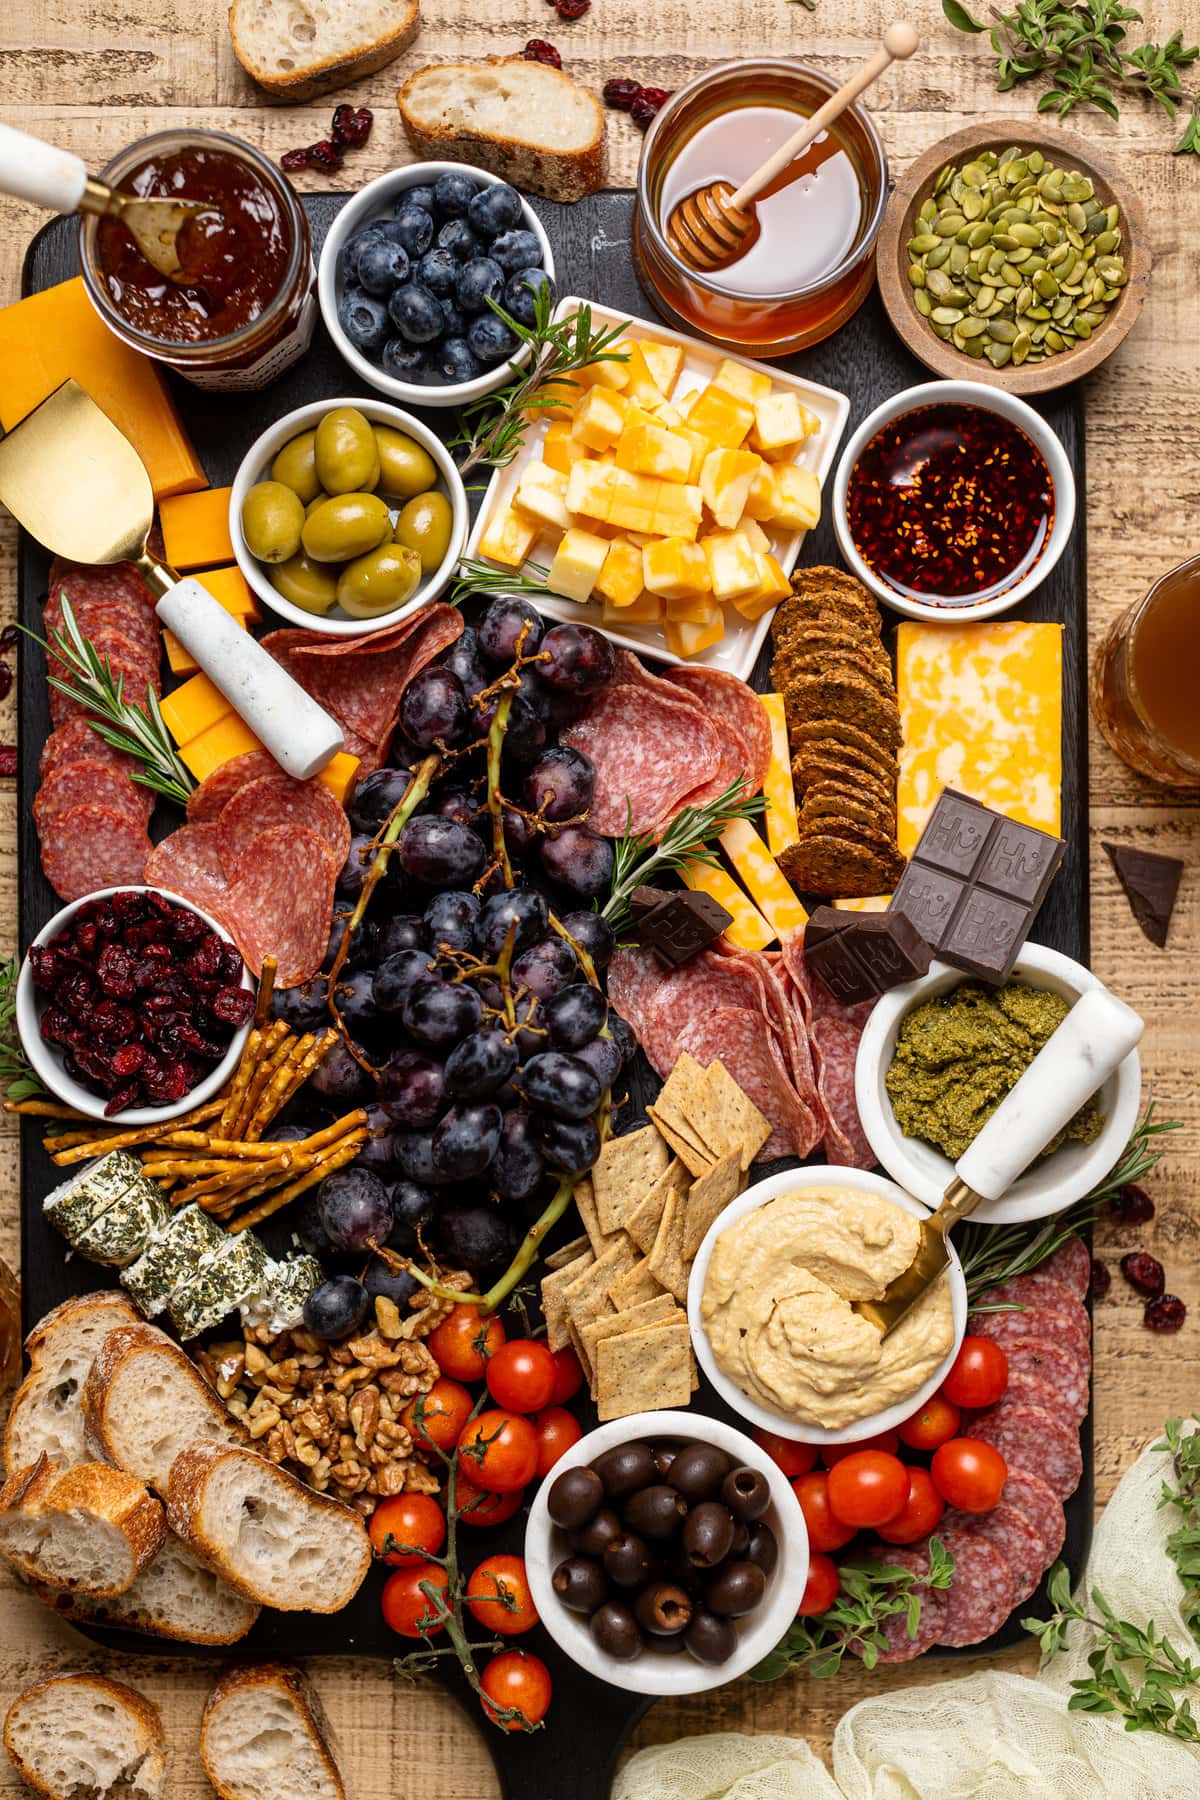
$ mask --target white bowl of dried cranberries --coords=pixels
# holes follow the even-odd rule
[[[16,1022],[24,1052],[43,1085],[63,1102],[88,1117],[123,1126],[157,1123],[175,1118],[213,1097],[231,1076],[248,1039],[254,1007],[254,986],[237,946],[217,920],[166,889],[130,886],[101,889],[63,907],[38,934],[23,961],[16,988]]]

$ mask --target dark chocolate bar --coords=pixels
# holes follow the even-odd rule
[[[806,964],[840,1003],[849,1006],[865,1001],[926,973],[933,951],[904,912],[853,914],[822,905],[815,909],[805,927],[804,946]]]
[[[664,891],[664,899],[634,920],[637,942],[643,947],[651,950],[663,966],[673,968],[685,963],[714,941],[732,921],[732,915],[719,903],[703,892],[688,890]]]

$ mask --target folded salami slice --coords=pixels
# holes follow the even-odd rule
[[[224,807],[244,785],[261,777],[283,773],[275,758],[266,750],[255,750],[233,757],[218,767],[198,785],[187,801],[187,819],[197,824],[215,822]]]
[[[55,817],[77,806],[92,803],[108,806],[137,818],[145,825],[153,806],[154,796],[151,790],[135,784],[127,773],[98,758],[82,758],[69,762],[61,762],[50,770],[33,802],[34,821],[40,836]]]
[[[102,887],[141,884],[151,847],[143,818],[131,811],[118,810],[107,804],[90,803],[74,806],[54,817],[41,837],[42,862],[47,879],[64,902],[75,900]]]
[[[1036,1404],[1005,1398],[972,1420],[971,1435],[993,1445],[1010,1466],[1026,1469],[1040,1477],[1060,1499],[1066,1499],[1078,1486],[1082,1473],[1082,1458],[1076,1426],[1069,1416],[1065,1419]]]
[[[959,1647],[984,1641],[1004,1624],[1013,1607],[1016,1586],[1011,1568],[1000,1550],[965,1526],[940,1527],[937,1534],[956,1560],[952,1585],[945,1594],[936,1642],[947,1647]]]
[[[560,741],[590,757],[596,768],[596,784],[587,822],[597,833],[617,837],[629,830],[658,838],[695,789],[708,781],[721,764],[721,747],[717,730],[688,696],[679,694],[666,682],[657,680],[654,688],[642,681],[616,682],[597,695],[581,718],[560,734]]]
[[[855,1072],[861,1028],[848,1021],[829,1016],[815,1018],[810,1028],[820,1097],[826,1121],[824,1147],[828,1161],[833,1164],[866,1169],[873,1168],[877,1160],[861,1124],[856,1103]]]
[[[663,1079],[670,1073],[678,1054],[680,1035],[687,1026],[713,1008],[722,1007],[758,1011],[761,1021],[760,1030],[766,1029],[762,984],[756,973],[748,964],[706,950],[676,969],[663,972],[655,988],[645,996],[642,1014],[644,1030],[640,1040],[651,1064]]]
[[[1038,1532],[1042,1541],[1042,1569],[1048,1568],[1059,1556],[1065,1537],[1065,1516],[1062,1503],[1045,1481],[1023,1469],[1009,1465],[1000,1503],[1019,1509]]]
[[[820,1098],[812,1049],[803,1020],[792,1004],[789,986],[770,955],[727,946],[722,939],[710,954],[741,966],[758,987],[760,1005],[768,1027],[776,1038],[797,1099],[808,1115],[809,1123],[802,1148],[798,1137],[796,1154],[808,1155],[820,1141],[825,1128],[825,1118]]]
[[[1041,1533],[1020,1509],[1002,1500],[988,1513],[977,1515],[962,1515],[954,1521],[963,1525],[970,1534],[991,1544],[1003,1557],[1012,1572],[1014,1587],[1011,1605],[1016,1606],[1027,1600],[1037,1587],[1046,1566],[1043,1555],[1043,1539]]]
[[[1074,1313],[1065,1314],[1040,1308],[998,1313],[973,1312],[968,1319],[968,1333],[991,1338],[1006,1348],[1010,1343],[1034,1336],[1054,1343],[1074,1356],[1085,1369],[1090,1369],[1091,1354],[1086,1312],[1081,1321]]]
[[[311,828],[275,825],[255,836],[242,852],[222,904],[223,917],[251,972],[257,976],[268,953],[277,959],[277,983],[285,988],[309,979],[319,971],[326,951],[338,867],[326,839]]]
[[[175,893],[224,921],[221,910],[227,891],[227,883],[219,852],[219,834],[215,823],[183,826],[156,845],[146,860],[145,881]]]
[[[793,1089],[777,1043],[765,1027],[760,1011],[720,1007],[694,1017],[678,1036],[678,1051],[688,1051],[703,1068],[720,1059],[732,1078],[771,1123],[773,1132],[758,1154],[756,1161],[803,1154],[797,1147],[808,1139],[811,1117]]]
[[[648,1003],[664,976],[664,971],[651,951],[638,948],[622,947],[613,954],[607,973],[607,988],[610,1004],[629,1023],[640,1043],[644,1043],[644,1020]]]
[[[293,780],[282,772],[258,778],[242,787],[227,803],[217,819],[217,846],[227,878],[232,880],[242,855],[254,838],[276,827],[295,829],[306,827],[325,839],[340,871],[349,850],[351,833],[346,815],[330,791],[318,782]]]
[[[675,667],[666,671],[665,679],[692,695],[717,727],[732,736],[740,753],[739,773],[744,774],[747,794],[759,794],[770,761],[771,737],[769,720],[757,693],[739,678],[725,671],[699,667]]]
[[[1091,1256],[1088,1248],[1080,1238],[1072,1238],[1059,1247],[1034,1273],[1046,1275],[1060,1282],[1071,1290],[1082,1302],[1091,1287]]]
[[[1011,1338],[1003,1345],[1008,1363],[1007,1397],[1025,1399],[1046,1405],[1048,1395],[1050,1410],[1060,1406],[1078,1423],[1087,1413],[1089,1401],[1089,1365],[1070,1347],[1034,1334],[1040,1315],[1032,1320],[1029,1336]]]

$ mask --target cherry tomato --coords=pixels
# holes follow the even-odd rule
[[[899,1545],[911,1544],[923,1538],[935,1529],[945,1509],[944,1504],[928,1471],[919,1467],[909,1467],[907,1471],[908,1479],[908,1495],[904,1506],[897,1516],[877,1528],[879,1536],[886,1542]]]
[[[557,1371],[555,1387],[550,1399],[553,1405],[564,1405],[578,1393],[584,1382],[584,1371],[576,1353],[570,1345],[553,1353]]]
[[[467,1425],[459,1440],[460,1463],[472,1485],[494,1492],[504,1493],[524,1487],[535,1474],[538,1451],[537,1433],[529,1420],[511,1411],[494,1409],[485,1411]]]
[[[793,1480],[792,1487],[804,1516],[808,1534],[810,1551],[831,1552],[847,1544],[855,1534],[855,1528],[844,1523],[834,1516],[829,1503],[827,1473],[813,1471]]]
[[[899,1441],[897,1431],[889,1430],[860,1440],[836,1445],[821,1446],[820,1458],[826,1469],[832,1469],[836,1464],[850,1455],[861,1451],[878,1450],[893,1454],[898,1451]]]
[[[422,1631],[421,1622],[430,1618],[435,1608],[420,1584],[425,1583],[443,1593],[448,1585],[447,1571],[438,1564],[430,1562],[419,1562],[410,1567],[398,1570],[389,1577],[382,1590],[381,1605],[385,1623],[399,1635],[411,1638],[434,1634],[444,1628],[440,1622],[429,1625]]]
[[[483,1710],[492,1722],[509,1731],[517,1731],[540,1722],[548,1711],[552,1694],[550,1672],[538,1657],[519,1650],[502,1652],[488,1663],[481,1676]],[[519,1710],[524,1719],[503,1719],[497,1714],[515,1709]]]
[[[459,1510],[458,1522],[462,1525],[476,1527],[500,1525],[515,1515],[523,1502],[525,1490],[520,1488],[504,1493],[485,1491],[470,1481],[460,1466],[456,1476],[456,1500]]]
[[[776,1435],[762,1428],[755,1428],[752,1434],[754,1440],[790,1481],[804,1475],[814,1468],[817,1458],[816,1447]]]
[[[828,1475],[828,1501],[833,1514],[845,1524],[855,1528],[876,1527],[893,1519],[902,1511],[908,1495],[908,1471],[899,1458],[886,1451],[866,1450],[857,1452],[839,1461]]]
[[[565,1407],[553,1406],[538,1413],[533,1421],[538,1443],[537,1476],[545,1476],[558,1460],[582,1435],[582,1428],[574,1415]]]
[[[416,1396],[404,1406],[399,1421],[411,1432],[415,1453],[430,1455],[429,1442],[447,1453],[455,1447],[470,1416],[473,1404],[470,1393],[457,1382],[443,1377],[436,1380],[426,1395]]]
[[[496,1314],[484,1315],[478,1307],[462,1304],[456,1306],[428,1337],[426,1344],[443,1375],[464,1383],[482,1379],[490,1360],[504,1344],[506,1336],[503,1324]]]
[[[797,1612],[797,1617],[806,1617],[823,1613],[834,1603],[839,1587],[839,1573],[836,1563],[828,1555],[817,1553],[811,1556],[806,1585]]]
[[[1004,1457],[990,1444],[968,1437],[959,1437],[941,1445],[934,1454],[930,1472],[937,1491],[948,1504],[967,1512],[989,1512],[999,1501],[1008,1474]]]
[[[410,1567],[440,1552],[446,1536],[446,1520],[441,1508],[432,1496],[418,1493],[404,1493],[382,1500],[371,1516],[368,1528],[371,1542],[377,1556],[390,1565],[397,1567]]]
[[[999,1400],[1006,1390],[1008,1383],[1008,1362],[1003,1346],[987,1337],[966,1336],[940,1390],[945,1398],[960,1408],[984,1408]]]
[[[959,1409],[939,1394],[935,1394],[915,1413],[899,1427],[899,1440],[910,1448],[921,1450],[933,1450],[956,1435],[960,1422]]]
[[[469,1578],[464,1593],[464,1600],[473,1617],[483,1626],[499,1635],[520,1635],[538,1623],[539,1617],[530,1592],[524,1560],[514,1555],[492,1555],[479,1564]]]
[[[550,1404],[558,1374],[553,1355],[544,1342],[530,1339],[508,1341],[497,1352],[487,1366],[486,1381],[489,1392],[498,1405],[522,1413],[536,1413]]]

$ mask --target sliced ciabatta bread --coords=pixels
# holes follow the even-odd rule
[[[175,1341],[156,1328],[145,1323],[120,1327],[106,1335],[95,1354],[82,1394],[83,1432],[91,1454],[122,1468],[160,1493],[165,1493],[172,1464],[182,1449],[204,1438],[230,1443],[247,1442],[247,1433]]]
[[[136,1690],[99,1675],[78,1673],[48,1677],[19,1694],[9,1707],[4,1726],[4,1744],[18,1773],[32,1788],[54,1800],[161,1800],[165,1766],[165,1741],[158,1709]]]
[[[124,1593],[160,1550],[166,1533],[163,1508],[139,1480],[105,1463],[78,1464],[62,1471],[44,1456],[31,1468],[11,1474],[0,1492],[0,1551],[23,1575],[61,1589],[76,1590],[102,1597]]]
[[[62,1467],[86,1459],[79,1397],[95,1352],[106,1333],[118,1326],[137,1323],[139,1315],[120,1291],[106,1291],[70,1299],[49,1313],[31,1331],[25,1343],[32,1367],[13,1399],[4,1437],[5,1468],[10,1471],[30,1466],[44,1453]]]
[[[413,149],[423,157],[473,163],[519,187],[563,203],[577,200],[605,185],[604,116],[597,98],[558,69],[516,57],[438,64],[413,72],[396,95],[403,126]]]
[[[349,1508],[309,1488],[252,1450],[209,1441],[186,1448],[173,1465],[166,1496],[168,1525],[210,1567],[246,1597],[279,1610],[340,1611],[355,1594],[371,1562],[370,1544],[362,1518]]]
[[[182,1642],[220,1646],[235,1643],[247,1634],[259,1615],[260,1608],[227,1585],[169,1531],[159,1552],[124,1593],[102,1599],[80,1593],[68,1594],[38,1582],[31,1583],[33,1593],[60,1616],[76,1623],[114,1626]]]
[[[282,1664],[260,1664],[231,1670],[217,1683],[206,1705],[200,1728],[200,1757],[209,1780],[223,1800],[347,1800],[347,1791],[337,1765],[337,1749],[324,1709],[310,1683],[299,1670]]]
[[[420,25],[419,0],[231,0],[229,26],[235,55],[254,82],[292,102],[309,99],[377,71],[396,58],[415,39]]]

